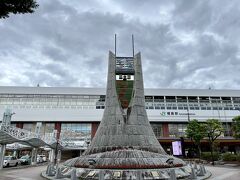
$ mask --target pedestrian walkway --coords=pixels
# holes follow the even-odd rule
[[[222,167],[210,166],[206,166],[206,169],[210,171],[212,173],[212,177],[211,175],[210,180],[239,180],[240,178],[240,169],[239,167],[235,168],[237,167],[225,167],[227,166]]]

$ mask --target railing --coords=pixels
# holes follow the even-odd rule
[[[57,133],[50,133],[40,134],[28,131],[29,130],[22,129],[12,126],[0,124],[0,131],[2,131],[8,134],[14,138],[21,141],[27,141],[33,138],[36,138],[43,141],[46,145],[50,145],[50,146],[55,143],[57,143],[56,134]],[[80,147],[80,146],[74,143],[74,138],[78,137],[77,138],[82,140],[85,141],[84,145],[80,148],[86,148],[91,137],[90,134],[86,134],[68,130],[63,130],[60,135],[60,138],[58,142],[62,147],[75,148],[76,148]]]
[[[4,125],[0,125],[0,130],[3,131],[17,139],[22,140],[24,140],[32,138],[38,138],[38,135],[29,131],[22,129],[11,126]]]

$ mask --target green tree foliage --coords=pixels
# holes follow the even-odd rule
[[[0,18],[8,18],[10,13],[16,14],[20,13],[24,14],[25,13],[33,13],[35,9],[39,6],[36,2],[35,0],[0,0]]]
[[[216,119],[208,119],[205,124],[205,125],[204,129],[205,127],[206,134],[208,138],[209,143],[211,151],[212,161],[213,165],[214,165],[213,148],[214,142],[224,131],[224,130],[220,121]]]
[[[232,135],[236,138],[240,138],[240,116],[237,116],[233,118],[233,125],[232,123],[233,132],[234,134]]]
[[[205,131],[204,124],[200,123],[195,119],[193,120],[192,120],[188,123],[186,131],[186,136],[192,140],[197,147],[198,151],[199,158],[201,155],[201,146],[200,148],[201,140],[206,136]]]

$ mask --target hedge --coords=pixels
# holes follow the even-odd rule
[[[240,162],[240,154],[237,154],[236,156],[236,160]]]
[[[228,152],[229,153],[223,153],[222,156],[223,161],[236,161],[237,159],[237,155],[233,154]]]
[[[212,152],[202,152],[201,154],[201,158],[205,160],[210,161],[212,160],[211,153]],[[213,152],[213,157],[214,161],[215,161],[219,160],[220,156],[221,155],[217,152]]]

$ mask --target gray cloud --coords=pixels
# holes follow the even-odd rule
[[[118,33],[117,52],[119,56],[132,56],[131,43],[131,34],[135,34],[135,43],[136,51],[141,51],[145,83],[145,87],[152,88],[209,88],[207,87],[240,89],[240,82],[237,77],[240,69],[239,60],[240,56],[239,49],[239,38],[238,33],[240,22],[238,15],[240,2],[236,0],[228,1],[196,1],[173,0],[169,1],[108,1],[108,3],[98,0],[93,3],[86,1],[41,0],[39,9],[34,14],[20,15],[14,15],[7,19],[1,20],[0,25],[0,64],[3,69],[0,74],[0,85],[11,85],[34,86],[39,83],[43,86],[63,86],[96,87],[105,87],[106,81],[108,50],[114,50],[114,34]]]

